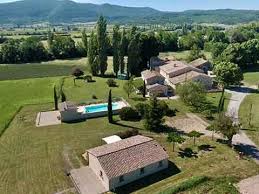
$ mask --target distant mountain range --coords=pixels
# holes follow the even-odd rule
[[[192,10],[181,12],[163,12],[147,7],[128,7],[106,4],[99,5],[87,3],[78,3],[68,0],[24,0],[10,3],[0,3],[0,24],[25,24],[45,22],[56,23],[87,22],[96,21],[97,17],[101,15],[105,16],[110,22],[131,23],[165,23],[169,22],[176,23],[212,23],[233,24],[254,21],[259,21],[259,11],[245,10],[232,10],[228,9],[222,10]]]

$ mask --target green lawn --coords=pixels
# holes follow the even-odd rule
[[[250,71],[244,72],[244,80],[245,84],[252,85],[258,85],[259,83],[259,68],[258,67],[254,68],[249,70]]]
[[[37,79],[16,80],[8,81],[0,81],[0,89],[1,93],[0,98],[0,111],[1,109],[0,118],[0,134],[4,128],[18,109],[20,106],[28,104],[36,104],[49,102],[53,102],[53,87],[61,78],[39,78]]]
[[[246,132],[253,141],[259,146],[259,102],[259,94],[254,94],[247,96],[241,105],[239,112],[239,117],[240,115],[241,122],[244,128],[247,129]],[[250,121],[250,126],[249,124]]]

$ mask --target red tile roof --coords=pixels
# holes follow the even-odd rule
[[[168,159],[168,156],[164,149],[154,140],[150,138],[139,135],[129,138],[125,139],[115,143],[109,144],[88,150],[87,152],[91,154],[96,157],[100,163],[106,174],[110,178],[117,177],[136,170],[142,168],[151,164],[156,163],[162,160]]]

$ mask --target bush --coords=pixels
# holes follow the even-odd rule
[[[119,115],[121,119],[121,120],[128,121],[135,121],[140,119],[140,115],[139,115],[138,111],[130,107],[125,107],[121,109]]]
[[[72,75],[76,77],[76,78],[80,78],[79,77],[84,75],[84,72],[79,68],[74,68],[72,71]]]
[[[111,78],[106,81],[108,82],[106,82],[109,87],[117,87],[117,84],[115,80]]]
[[[86,80],[89,84],[89,82],[93,82],[92,76],[90,75],[86,75],[85,77],[84,75],[84,80]]]
[[[92,95],[92,99],[98,99],[96,95]]]
[[[127,131],[120,132],[115,135],[117,135],[121,138],[124,139],[134,136],[138,135],[139,133],[140,132],[136,129],[131,129],[129,130],[125,130]]]
[[[135,107],[137,111],[142,118],[145,116],[146,109],[147,109],[149,105],[144,103],[137,103],[139,104],[135,105]]]

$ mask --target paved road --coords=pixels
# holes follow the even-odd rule
[[[229,90],[226,91],[232,94],[232,95],[228,108],[227,115],[231,116],[234,120],[235,123],[239,123],[238,115],[239,111],[239,108],[242,102],[245,98],[248,94],[249,95],[252,90],[252,88],[240,87],[241,88],[236,88]],[[243,151],[254,159],[257,164],[259,164],[259,149],[253,141],[242,131],[241,132],[233,137],[233,145],[239,146]]]

